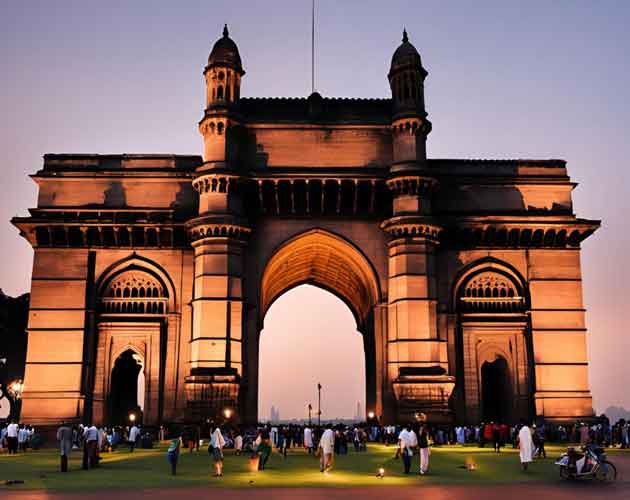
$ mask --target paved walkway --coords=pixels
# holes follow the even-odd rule
[[[173,498],[195,498],[195,500],[247,500],[270,499],[277,500],[316,499],[320,498],[346,500],[359,497],[363,500],[396,500],[424,498],[434,500],[530,500],[534,498],[560,500],[588,500],[592,499],[625,500],[630,499],[630,456],[617,456],[611,457],[618,469],[618,480],[613,484],[600,484],[593,481],[568,482],[559,480],[552,483],[525,483],[506,485],[425,486],[395,487],[382,486],[354,488],[246,488],[236,489],[210,488],[174,488],[155,490],[102,491],[87,493],[51,493],[42,491],[27,492],[0,490],[0,499],[5,500],[113,500],[135,500],[139,498],[147,498],[153,500],[173,500]]]

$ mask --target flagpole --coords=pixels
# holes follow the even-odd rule
[[[311,46],[312,66],[312,93],[316,92],[315,91],[315,52],[314,48],[315,40],[315,0],[312,0],[312,38],[311,42],[312,42]]]

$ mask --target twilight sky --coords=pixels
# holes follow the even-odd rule
[[[427,144],[429,157],[510,158],[565,158],[573,181],[581,184],[574,192],[575,211],[581,217],[603,219],[603,227],[583,244],[584,297],[587,314],[592,392],[599,412],[612,403],[630,408],[629,323],[627,318],[630,244],[627,221],[630,195],[626,162],[630,155],[627,125],[630,121],[630,33],[630,1],[432,2],[424,1],[318,0],[317,89],[326,97],[388,97],[387,75],[390,59],[405,25],[429,72],[425,87],[427,108],[434,127]],[[238,1],[58,1],[0,2],[0,238],[2,245],[0,288],[13,296],[29,290],[32,250],[7,221],[36,204],[36,188],[27,176],[41,167],[43,153],[159,153],[201,154],[201,139],[196,129],[204,102],[203,66],[226,21],[239,47],[246,73],[241,89],[244,96],[307,96],[310,92],[310,0]],[[312,381],[325,376],[330,380],[324,406],[329,416],[354,416],[357,401],[364,401],[360,342],[350,311],[331,295],[304,286],[286,295],[269,310],[261,343],[261,417],[267,416],[272,403],[281,409],[281,417],[303,417],[305,404],[317,401]],[[301,363],[298,351],[306,351],[305,340],[314,354],[331,345],[348,355],[331,358],[331,366]],[[276,373],[290,373],[292,390],[278,383]],[[320,317],[335,318],[334,325],[317,326]],[[308,327],[299,327],[296,319],[313,318]]]

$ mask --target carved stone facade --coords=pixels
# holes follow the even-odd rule
[[[408,419],[422,413],[434,421],[477,422],[494,402],[484,395],[487,367],[500,360],[505,418],[512,421],[537,415],[559,421],[591,416],[592,405],[587,376],[586,336],[580,264],[580,245],[600,224],[574,216],[571,195],[573,187],[563,160],[427,160],[426,139],[432,128],[425,109],[424,84],[427,73],[407,34],[394,54],[389,75],[392,99],[326,99],[315,93],[305,99],[241,98],[240,86],[245,74],[238,50],[226,31],[213,49],[205,69],[208,102],[199,125],[205,156],[143,155],[45,155],[43,168],[34,177],[39,187],[38,203],[29,216],[12,220],[35,249],[23,413],[24,420],[38,425],[73,419],[107,421],[112,368],[120,352],[131,350],[141,361],[145,383],[145,423],[195,420],[216,415],[229,406],[243,422],[257,420],[259,335],[269,306],[287,290],[307,282],[333,292],[349,306],[365,341],[367,408],[387,422]]]

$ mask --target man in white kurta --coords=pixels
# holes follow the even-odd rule
[[[334,448],[334,434],[332,430],[332,426],[328,424],[319,442],[320,462],[320,472],[324,472],[330,468],[332,464],[332,459]]]
[[[304,446],[307,450],[309,454],[312,453],[313,449],[313,444],[312,431],[309,427],[305,427],[304,430]]]
[[[534,448],[531,430],[525,423],[520,430],[518,435],[520,460],[523,468],[523,470],[527,470],[528,465],[533,459],[533,454]]]

